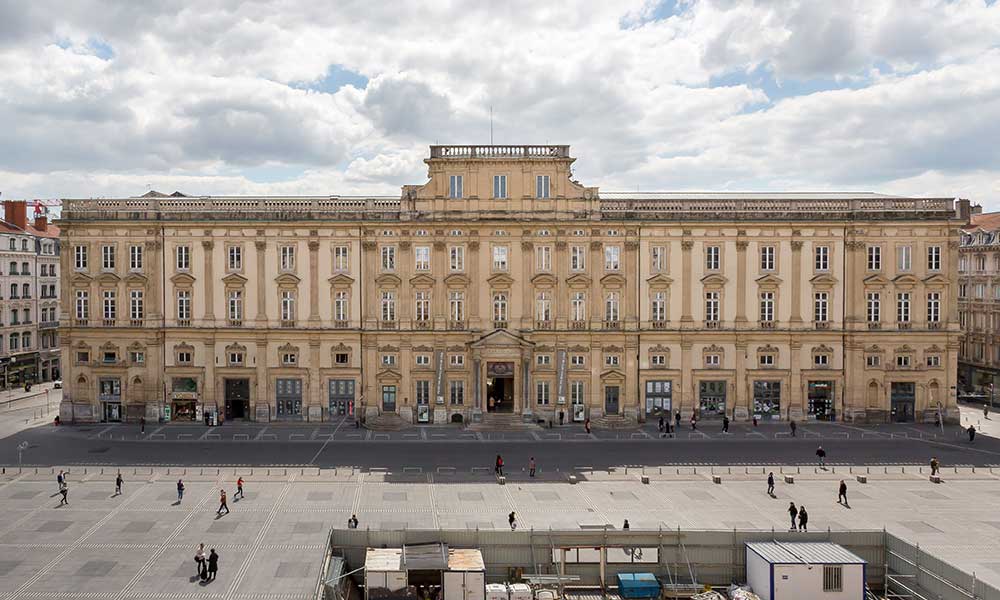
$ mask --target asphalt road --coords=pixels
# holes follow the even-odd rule
[[[453,467],[460,471],[492,465],[497,453],[502,454],[508,467],[521,468],[534,456],[540,468],[567,470],[577,467],[774,464],[793,465],[815,464],[817,446],[824,446],[829,464],[861,465],[926,464],[933,455],[945,465],[1000,466],[1000,440],[980,434],[972,445],[955,426],[943,432],[928,426],[885,426],[865,428],[828,424],[801,426],[794,439],[783,425],[758,428],[736,427],[727,436],[716,427],[696,432],[682,430],[677,438],[658,438],[655,425],[639,431],[583,433],[578,427],[528,432],[469,432],[461,428],[431,427],[388,433],[355,429],[352,422],[336,423],[267,426],[231,423],[213,429],[197,424],[173,424],[150,427],[142,434],[135,425],[44,426],[28,429],[0,441],[0,464],[18,465],[18,444],[28,442],[22,456],[23,465],[49,466],[70,465],[248,465],[259,466],[308,465],[322,467],[382,467],[391,469]]]

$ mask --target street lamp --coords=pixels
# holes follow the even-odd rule
[[[22,461],[22,452],[27,449],[29,445],[27,441],[23,441],[17,446],[18,452],[18,462],[20,468]]]

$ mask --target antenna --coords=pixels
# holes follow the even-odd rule
[[[494,145],[493,126],[493,108],[491,104],[490,106],[490,145]]]

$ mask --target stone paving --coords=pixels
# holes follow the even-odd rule
[[[284,600],[312,597],[330,527],[343,527],[351,514],[356,512],[362,529],[507,528],[506,515],[515,510],[521,528],[619,527],[628,518],[632,528],[787,529],[786,508],[790,500],[808,507],[811,529],[886,529],[992,584],[1000,585],[1000,517],[994,513],[1000,486],[1000,469],[944,469],[944,483],[934,485],[918,467],[872,467],[823,471],[813,468],[784,468],[796,481],[784,484],[779,467],[716,469],[723,483],[712,483],[710,468],[646,468],[651,483],[642,485],[636,470],[579,472],[580,484],[569,484],[566,474],[541,472],[535,480],[518,471],[509,474],[507,485],[499,486],[490,474],[404,473],[306,469],[247,469],[240,472],[246,480],[246,499],[230,502],[232,514],[216,518],[218,488],[233,492],[236,473],[233,469],[126,468],[124,494],[113,496],[114,468],[77,468],[69,474],[69,506],[59,507],[55,476],[49,468],[8,474],[0,480],[0,502],[5,514],[0,526],[0,598],[244,598]],[[196,579],[193,556],[198,541],[215,548],[221,556],[218,580],[205,585]],[[765,495],[765,470],[774,470],[779,480],[775,499]],[[840,478],[848,480],[851,509],[835,502]],[[176,479],[186,481],[184,502],[176,503]],[[868,474],[867,485],[855,481],[858,472]]]

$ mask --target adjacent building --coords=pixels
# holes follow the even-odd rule
[[[431,146],[427,181],[389,197],[204,197],[151,193],[134,198],[63,201],[63,342],[66,376],[63,418],[81,420],[197,418],[209,409],[228,419],[320,421],[356,409],[366,418],[429,422],[533,420],[582,421],[608,425],[681,412],[682,417],[752,419],[933,420],[935,413],[956,420],[955,387],[959,340],[957,281],[960,224],[953,198],[903,198],[869,193],[607,193],[574,181],[569,146]]]
[[[29,222],[27,211],[27,203],[23,201],[3,201],[4,217],[0,224],[0,388],[21,386],[25,384],[54,380],[60,378],[60,346],[58,336],[59,304],[59,229],[48,222],[47,216],[39,215]]]
[[[990,397],[999,392],[1000,380],[1000,213],[983,213],[976,207],[962,233],[959,266],[959,317],[963,335],[961,341],[959,363],[959,382],[961,391],[982,393]]]

